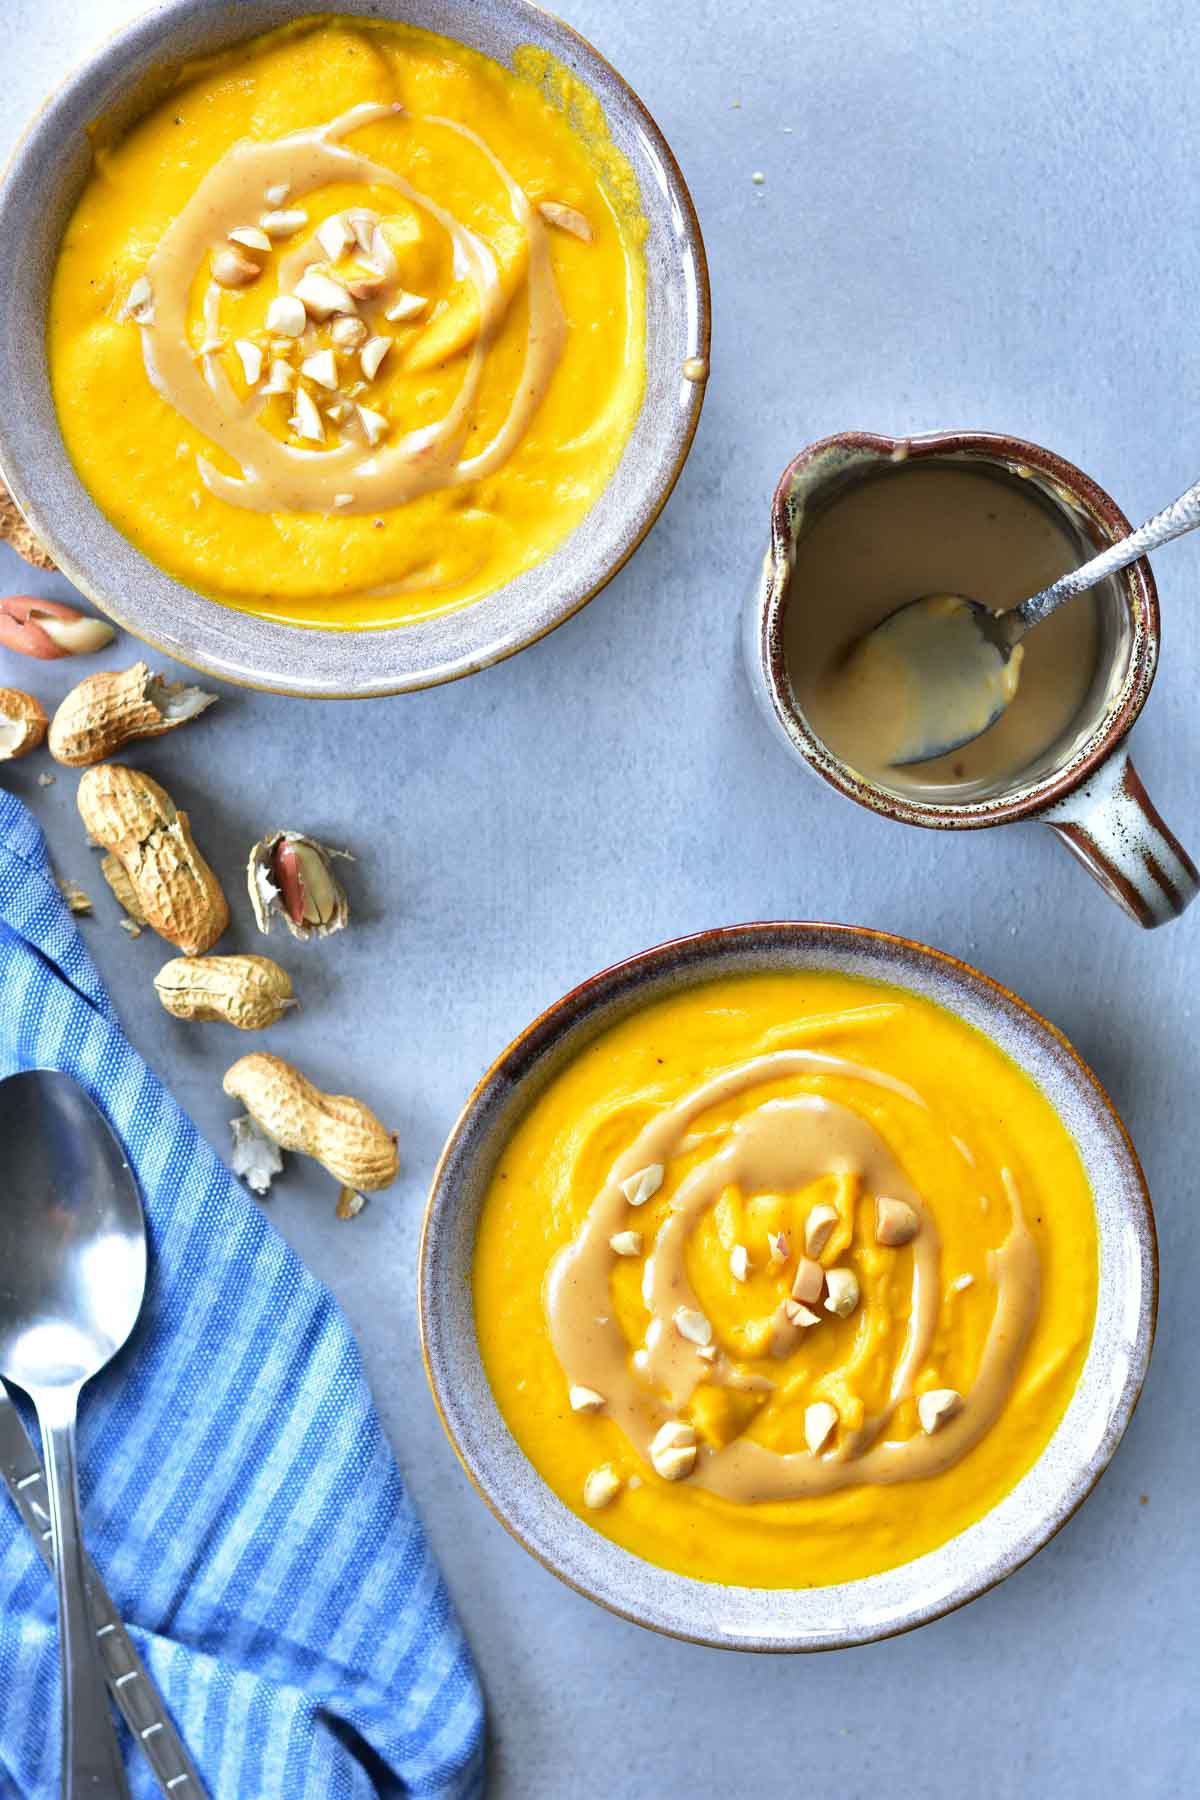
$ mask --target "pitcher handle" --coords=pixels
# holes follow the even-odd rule
[[[1040,815],[1117,904],[1143,928],[1155,928],[1181,915],[1200,890],[1200,875],[1194,862],[1155,809],[1128,754],[1123,749],[1107,760],[1088,782]]]

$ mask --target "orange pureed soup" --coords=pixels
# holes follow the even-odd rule
[[[53,393],[65,442],[82,480],[106,515],[157,565],[212,598],[271,618],[336,627],[404,622],[459,608],[514,579],[557,547],[597,500],[615,470],[641,405],[644,368],[644,228],[634,173],[610,139],[599,102],[569,74],[532,46],[517,52],[512,71],[454,41],[406,26],[325,16],[304,21],[183,71],[166,96],[117,142],[97,141],[95,166],[64,236],[51,290],[48,342]]]
[[[519,1124],[496,1166],[481,1216],[474,1263],[475,1310],[484,1365],[503,1414],[524,1452],[562,1500],[608,1537],[657,1565],[703,1579],[769,1588],[821,1585],[872,1575],[941,1545],[992,1508],[1031,1466],[1057,1426],[1079,1377],[1094,1319],[1098,1258],[1092,1195],[1073,1141],[1043,1093],[990,1040],[936,1004],[886,985],[832,974],[796,973],[716,980],[655,1003],[607,1030],[553,1079]]]

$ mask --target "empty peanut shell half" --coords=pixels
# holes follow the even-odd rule
[[[49,731],[49,749],[56,760],[71,767],[87,767],[102,761],[129,742],[161,735],[194,718],[214,703],[216,696],[181,682],[165,682],[142,661],[125,671],[102,671],[86,677],[60,702]]]
[[[37,748],[44,738],[47,728],[47,716],[39,701],[32,695],[16,688],[0,688],[0,761],[20,758]]]

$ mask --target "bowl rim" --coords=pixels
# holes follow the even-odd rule
[[[256,676],[252,671],[209,659],[132,622],[123,603],[60,540],[56,524],[36,499],[37,463],[28,472],[9,446],[4,418],[0,418],[0,473],[15,503],[66,579],[116,625],[153,650],[197,672],[254,691],[325,700],[375,698],[445,685],[499,664],[546,637],[580,611],[612,581],[649,535],[675,488],[692,448],[706,392],[712,325],[711,280],[701,226],[686,179],[664,132],[638,93],[596,46],[571,24],[534,0],[493,0],[529,25],[528,40],[546,49],[555,38],[567,42],[583,62],[579,77],[589,86],[599,73],[637,125],[638,135],[660,165],[677,228],[673,242],[688,256],[694,275],[694,314],[686,356],[704,363],[704,378],[683,381],[684,399],[664,438],[671,461],[644,487],[633,530],[607,552],[602,568],[576,593],[564,574],[550,616],[511,632],[501,624],[490,628],[488,642],[435,657],[430,667],[327,687],[316,676]],[[147,33],[157,38],[177,24],[204,13],[224,11],[219,0],[161,0],[106,34],[67,71],[31,114],[0,169],[0,219],[23,167],[33,157],[61,156],[65,144],[58,117],[101,73],[129,60]],[[277,633],[299,634],[318,643],[358,642],[407,630],[406,626],[369,626],[337,630],[267,619],[209,598],[148,559],[111,521],[76,476],[85,509],[121,539],[152,580],[166,580],[190,601],[216,607],[235,630],[239,619]],[[294,19],[325,16],[374,22],[406,22],[383,10],[398,0],[347,0],[346,11],[293,0]],[[567,551],[581,527],[605,503],[647,404],[645,394],[626,443],[604,489],[571,532],[533,567],[536,571]],[[512,581],[449,614],[432,617],[459,619],[511,589]],[[59,431],[49,453],[76,473]],[[272,26],[250,24],[229,45],[251,40]],[[0,360],[5,357],[4,304],[0,301]]]
[[[755,1653],[802,1653],[850,1647],[901,1635],[957,1610],[1000,1584],[1054,1538],[1094,1489],[1120,1444],[1144,1385],[1155,1335],[1159,1290],[1159,1256],[1155,1218],[1145,1174],[1128,1131],[1103,1083],[1061,1030],[1013,990],[952,953],[880,928],[816,920],[763,920],[711,928],[675,937],[613,963],[578,983],[540,1012],[491,1063],[475,1084],[452,1127],[433,1174],[420,1228],[417,1277],[418,1325],[424,1369],[436,1411],[463,1471],[494,1517],[545,1568],[571,1589],[632,1623],[696,1645]],[[440,1229],[455,1206],[452,1183],[460,1162],[474,1160],[469,1133],[496,1094],[511,1094],[559,1042],[647,982],[646,1004],[661,996],[655,986],[682,968],[681,986],[694,985],[736,971],[738,950],[770,949],[782,940],[802,951],[823,948],[829,960],[797,960],[796,968],[829,966],[837,948],[897,958],[895,973],[880,970],[878,980],[905,987],[904,976],[920,966],[973,992],[988,1012],[1008,1013],[1043,1043],[1110,1131],[1123,1163],[1129,1204],[1124,1223],[1135,1239],[1140,1281],[1135,1329],[1128,1342],[1126,1373],[1089,1457],[1074,1466],[1055,1506],[997,1552],[994,1548],[957,1584],[869,1630],[840,1627],[793,1637],[686,1627],[657,1615],[643,1597],[624,1601],[559,1566],[551,1547],[516,1522],[469,1443],[433,1323],[435,1306],[433,1263]],[[1079,1381],[1051,1438],[1019,1481],[980,1519],[923,1557],[857,1581],[812,1589],[740,1588],[681,1576],[635,1555],[596,1531],[564,1505],[517,1443],[484,1375],[486,1394],[499,1425],[534,1482],[560,1512],[597,1540],[604,1561],[622,1560],[673,1586],[710,1594],[753,1595],[769,1601],[806,1593],[833,1595],[865,1589],[943,1555],[1008,1506],[1048,1457],[1079,1397],[1095,1351],[1103,1270],[1098,1271],[1097,1312]],[[1086,1166],[1088,1150],[1047,1093]],[[1037,1086],[1037,1076],[1002,1044],[997,1044]],[[943,993],[927,995],[962,1018]],[[1104,1236],[1097,1211],[1097,1245],[1103,1258]]]

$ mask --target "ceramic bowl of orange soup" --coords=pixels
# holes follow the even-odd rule
[[[860,1643],[917,1626],[978,1595],[1033,1555],[1069,1517],[1107,1466],[1136,1403],[1153,1341],[1157,1278],[1153,1217],[1138,1159],[1105,1091],[1062,1035],[1014,995],[950,956],[865,928],[787,923],[734,927],[667,944],[593,977],[541,1016],[485,1074],[451,1135],[435,1177],[424,1224],[418,1296],[428,1374],[443,1420],[467,1473],[514,1536],[567,1583],[636,1623],[715,1646],[762,1650],[820,1649]]]
[[[708,374],[709,290],[699,226],[681,174],[655,123],[615,71],[570,28],[523,1],[403,0],[317,15],[300,0],[170,0],[105,43],[44,106],[19,146],[0,189],[0,236],[18,249],[0,307],[0,465],[17,502],[62,569],[120,623],[174,657],[230,679],[302,695],[368,695],[426,686],[480,669],[543,635],[593,597],[639,544],[667,497],[690,447]]]

